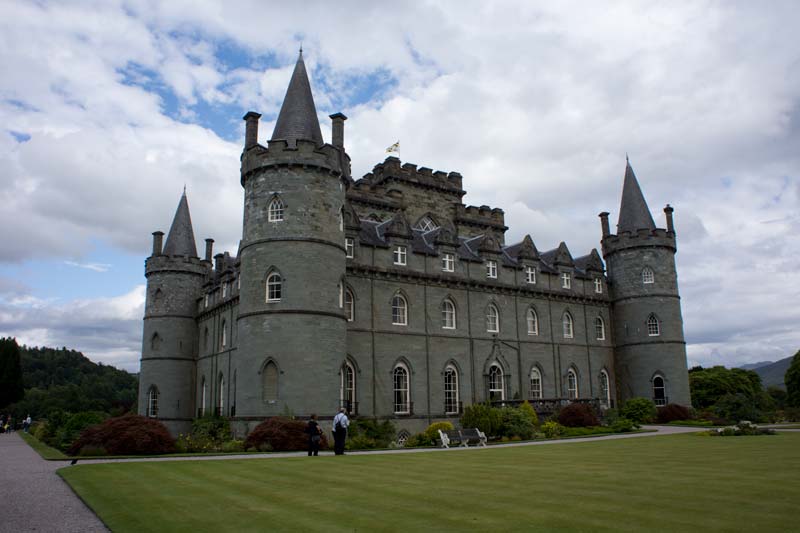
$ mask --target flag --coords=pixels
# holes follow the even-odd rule
[[[398,141],[390,146],[386,149],[386,153],[399,152],[399,139]]]

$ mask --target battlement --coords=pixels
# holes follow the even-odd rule
[[[607,255],[611,253],[625,249],[641,247],[665,247],[671,249],[673,252],[677,250],[676,244],[675,233],[662,228],[657,228],[653,230],[645,229],[640,229],[635,232],[630,232],[626,231],[619,234],[610,234],[605,236],[602,240],[603,255]]]
[[[388,156],[383,163],[376,164],[372,172],[368,173],[361,179],[356,182],[356,187],[363,188],[365,184],[371,188],[376,188],[392,180],[400,181],[424,188],[431,188],[458,195],[460,199],[465,193],[462,187],[463,178],[460,173],[454,172],[435,171],[426,167],[419,167],[415,164],[409,163],[402,164],[398,157]]]
[[[350,158],[344,151],[329,144],[319,145],[315,141],[299,139],[290,144],[287,140],[276,140],[268,141],[268,147],[259,144],[246,149],[241,155],[241,181],[243,185],[246,177],[255,171],[264,168],[278,166],[304,166],[315,167],[343,176],[348,174]]]
[[[149,256],[145,261],[145,273],[146,277],[152,273],[168,271],[177,272],[182,272],[204,276],[207,275],[211,267],[210,263],[195,257],[159,255]]]
[[[492,208],[486,205],[479,206],[466,206],[462,204],[456,207],[455,221],[459,223],[484,227],[490,227],[500,229],[504,231],[508,229],[504,222],[504,211],[499,208]]]

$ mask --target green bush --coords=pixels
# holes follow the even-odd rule
[[[221,444],[220,451],[227,453],[241,452],[244,451],[244,440],[238,440],[234,439],[232,440],[226,441]]]
[[[482,403],[478,404],[473,404],[466,407],[460,421],[463,428],[476,428],[482,431],[487,437],[500,435],[502,424],[502,417],[500,409],[494,408],[487,403]]]
[[[435,441],[431,441],[431,440],[428,436],[427,432],[423,432],[411,436],[407,438],[405,442],[404,447],[409,448],[431,446],[435,444]],[[438,433],[437,436],[438,439]]]
[[[556,438],[560,436],[564,433],[565,428],[557,422],[553,421],[549,421],[542,424],[541,429],[546,438]]]
[[[652,401],[646,398],[638,397],[627,400],[620,410],[620,416],[629,419],[638,424],[651,422],[657,415],[656,407]]]
[[[502,423],[499,436],[511,438],[516,436],[524,440],[529,440],[534,437],[535,425],[531,420],[529,413],[519,408],[511,407],[505,407],[500,410]]]
[[[230,424],[227,419],[217,416],[205,416],[193,420],[191,433],[194,437],[201,438],[207,438],[212,441],[219,442],[230,440],[231,437]]]
[[[635,422],[629,419],[625,418],[619,418],[613,422],[609,427],[615,432],[620,433],[629,432],[633,431],[639,427]]]
[[[396,428],[390,420],[380,421],[376,419],[360,418],[352,421],[348,429],[348,438],[346,442],[346,449],[364,449],[389,448],[395,440],[396,432]]]
[[[746,395],[741,393],[735,394],[726,394],[714,405],[713,412],[720,418],[733,423],[743,420],[751,420],[760,421],[762,418],[762,413],[757,407],[753,399]]]
[[[455,430],[453,424],[447,421],[440,422],[436,422],[429,425],[424,434],[426,440],[431,444],[435,444],[436,440],[440,438],[439,431],[440,430],[444,432]]]

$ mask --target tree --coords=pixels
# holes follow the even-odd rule
[[[24,394],[19,346],[14,338],[2,338],[0,341],[0,409],[23,398]]]
[[[787,406],[800,408],[800,350],[794,356],[790,365],[784,377],[784,381],[787,389]]]
[[[695,408],[702,409],[711,407],[724,396],[742,394],[748,398],[755,404],[760,404],[763,396],[763,389],[760,376],[756,372],[737,368],[729,369],[722,366],[716,366],[711,368],[693,367],[689,373],[692,403]]]

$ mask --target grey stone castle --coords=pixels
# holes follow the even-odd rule
[[[463,205],[462,175],[422,168],[390,156],[358,181],[350,176],[350,158],[344,147],[344,114],[332,115],[332,141],[324,143],[301,51],[270,141],[258,143],[259,113],[247,112],[244,150],[241,157],[241,184],[244,190],[243,233],[236,256],[212,253],[213,239],[206,239],[204,259],[198,256],[186,195],[181,198],[164,247],[162,232],[154,232],[152,255],[146,261],[147,290],[140,377],[139,413],[161,419],[175,433],[187,430],[192,418],[213,412],[230,418],[233,429],[240,437],[266,417],[283,414],[332,416],[341,405],[355,415],[393,420],[403,436],[439,419],[456,421],[466,405],[487,401],[511,403],[527,399],[541,412],[571,401],[589,401],[609,408],[630,397],[650,397],[657,403],[690,404],[685,346],[675,263],[676,239],[670,206],[665,207],[667,229],[657,228],[629,163],[626,167],[616,234],[611,232],[607,213],[600,213],[604,264],[597,250],[575,258],[563,242],[553,250],[540,252],[529,235],[516,244],[506,244],[503,210]]]

